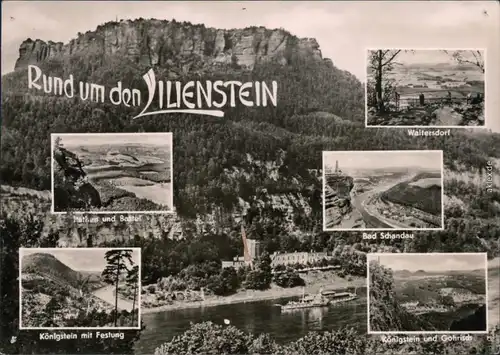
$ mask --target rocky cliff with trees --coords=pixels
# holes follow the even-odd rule
[[[47,353],[59,348],[63,354],[77,349],[80,353],[131,353],[133,340],[140,332],[126,332],[127,342],[87,340],[60,343],[38,342],[38,334],[18,331],[17,248],[33,246],[82,245],[137,246],[142,248],[142,281],[153,284],[164,277],[175,276],[192,264],[199,270],[207,262],[230,260],[242,252],[240,225],[245,222],[249,236],[261,240],[266,251],[332,251],[338,257],[345,275],[366,275],[366,251],[487,251],[490,256],[498,255],[500,189],[493,184],[491,193],[484,190],[488,163],[500,160],[500,135],[486,132],[453,131],[449,137],[409,137],[403,130],[364,129],[364,89],[359,80],[320,57],[313,40],[300,40],[282,30],[249,29],[219,32],[229,35],[220,51],[221,40],[203,40],[202,32],[217,37],[218,31],[186,23],[140,20],[109,23],[67,44],[56,44],[28,41],[23,44],[16,71],[2,76],[2,156],[0,171],[2,184],[39,190],[20,198],[11,194],[1,202],[9,205],[8,217],[2,221],[1,350],[8,353]],[[36,195],[51,188],[50,133],[79,132],[173,132],[174,200],[177,216],[164,219],[145,217],[138,223],[76,223],[71,216],[50,216],[50,202]],[[387,150],[444,150],[446,230],[435,232],[417,232],[414,239],[380,242],[362,241],[361,233],[342,232],[326,233],[322,231],[321,180],[322,150]],[[171,114],[168,118],[153,116],[133,119],[139,109],[47,95],[27,90],[27,65],[34,62],[50,75],[64,77],[73,74],[76,81],[94,82],[111,87],[121,80],[123,86],[146,90],[142,76],[153,63],[158,77],[182,81],[223,79],[244,81],[275,80],[279,83],[279,107],[256,108],[236,107],[228,109],[223,120],[184,114]],[[248,343],[229,344],[210,348],[247,351]],[[290,349],[310,354],[314,352],[304,339]],[[213,67],[217,52],[232,59]],[[273,48],[274,39],[285,40],[284,50]],[[223,285],[231,284],[232,274],[213,275],[224,279]],[[148,57],[151,49],[155,49],[156,60]],[[12,335],[18,337],[17,343],[10,343]],[[158,44],[163,33],[167,42]],[[328,340],[336,339],[334,335],[324,335]],[[171,349],[183,353],[180,345]],[[266,344],[267,337],[257,341]]]
[[[59,212],[74,210],[94,210],[100,208],[102,204],[100,194],[93,185],[87,180],[87,175],[83,169],[83,165],[77,155],[65,148],[59,145],[58,139],[54,144],[53,158],[55,164],[53,173],[54,193],[53,201],[54,211]]]
[[[493,354],[498,348],[498,341],[500,337],[500,328],[496,327],[490,331],[487,341],[475,339],[469,342],[449,342],[439,341],[435,342],[383,343],[375,337],[359,334],[354,329],[344,328],[338,331],[312,332],[294,342],[284,345],[278,343],[268,334],[255,335],[246,333],[231,325],[227,326],[218,325],[211,322],[204,322],[193,325],[182,334],[165,343],[156,349],[155,355],[200,354],[262,354],[285,355],[308,355],[312,354],[325,355],[359,355],[372,354],[411,355],[434,354],[445,355],[468,354]]]
[[[369,270],[371,271],[368,276],[370,285],[370,310],[369,319],[371,331],[393,331],[397,330],[412,331],[430,330],[434,328],[428,324],[424,323],[424,320],[409,313],[400,304],[396,296],[394,281],[392,270],[386,268],[375,261],[371,261]]]

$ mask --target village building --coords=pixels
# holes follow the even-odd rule
[[[275,267],[279,265],[291,265],[298,264],[305,265],[308,263],[313,263],[318,262],[324,259],[329,261],[333,257],[326,252],[304,252],[284,253],[276,252],[270,255],[271,262],[271,266]],[[259,258],[263,252],[260,241],[247,238],[244,229],[242,228],[243,249],[244,254],[243,256],[239,256],[230,261],[222,261],[222,268],[227,268],[232,267],[236,269],[248,266],[252,266],[255,260]]]

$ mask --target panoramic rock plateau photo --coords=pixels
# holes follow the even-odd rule
[[[172,158],[172,138],[170,133],[96,134],[52,134],[53,164],[53,212],[62,213],[70,211],[89,212],[171,212],[173,207],[171,162]]]

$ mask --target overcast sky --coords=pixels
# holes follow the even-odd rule
[[[145,144],[163,146],[169,146],[171,142],[171,133],[132,133],[118,134],[114,133],[110,134],[96,134],[91,133],[87,134],[53,134],[51,138],[55,141],[56,137],[61,137],[61,143],[66,147],[98,145],[111,144],[109,145],[130,144]]]
[[[369,261],[379,259],[379,263],[394,270],[406,270],[413,271],[422,270],[431,272],[436,271],[465,270],[486,269],[486,259],[485,254],[412,254],[392,254],[380,255],[369,255]]]
[[[400,47],[430,47],[434,48],[451,47],[480,47],[494,44],[495,25],[498,30],[499,11],[497,1],[479,2],[454,2],[450,1],[390,2],[373,1],[369,2],[301,2],[297,1],[287,2],[256,1],[252,2],[211,2],[207,1],[185,2],[137,2],[103,1],[97,2],[4,1],[2,5],[2,74],[13,70],[20,43],[27,38],[67,42],[79,33],[94,30],[98,25],[117,19],[154,18],[202,23],[208,26],[227,29],[261,25],[270,28],[283,28],[300,37],[316,37],[325,57],[331,58],[338,67],[349,71],[361,78],[365,77],[364,52],[365,48]]]
[[[442,50],[422,50],[404,51],[399,54],[396,58],[395,62],[403,64],[413,64],[417,63],[428,64],[435,64],[446,63],[455,64],[457,63],[450,54],[446,53]],[[475,63],[475,59],[470,52],[463,52],[462,56],[466,59],[470,61]],[[479,71],[479,68],[476,69]]]
[[[324,161],[325,167],[335,168],[336,161],[338,160],[340,170],[347,172],[351,170],[387,168],[398,167],[412,167],[416,166],[429,169],[441,170],[442,160],[440,151],[345,151],[347,152],[338,151],[336,152],[324,152]]]
[[[34,249],[21,249],[22,253],[21,256],[37,253],[44,253],[52,255],[67,266],[76,271],[97,271],[101,272],[106,266],[105,253],[111,249],[91,248],[71,248],[43,249],[32,248]],[[135,264],[139,263],[140,260],[139,249],[133,249],[132,258]]]

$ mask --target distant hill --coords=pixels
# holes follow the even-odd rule
[[[399,184],[391,188],[382,194],[382,199],[386,199],[389,201],[403,205],[410,206],[431,214],[438,216],[442,213],[441,197],[442,191],[442,186],[434,184],[424,187],[412,184],[412,183],[422,179],[440,177],[440,174],[434,174],[425,173],[417,175],[414,179]]]
[[[398,278],[402,278],[412,276],[424,276],[429,275],[427,276],[446,275],[471,275],[484,276],[485,272],[485,269],[471,270],[458,270],[438,271],[434,271],[418,270],[413,272],[406,270],[393,270],[394,277]]]
[[[393,274],[395,278],[403,278],[413,276],[418,276],[433,275],[433,273],[420,270],[412,272],[408,270],[393,270]]]
[[[204,26],[178,22],[136,20],[104,24],[68,43],[54,45],[47,41],[27,40],[20,48],[22,53],[16,71],[2,78],[2,155],[0,170],[2,184],[45,190],[51,190],[50,132],[172,132],[174,141],[173,174],[174,203],[181,230],[199,236],[206,232],[228,233],[245,219],[248,224],[260,225],[258,230],[273,230],[262,225],[276,223],[276,229],[285,236],[295,235],[302,238],[322,230],[322,173],[322,150],[443,150],[445,168],[454,172],[481,172],[492,157],[499,157],[500,135],[453,131],[449,137],[422,137],[417,140],[409,136],[405,130],[369,129],[364,128],[364,87],[358,79],[320,56],[318,44],[314,40],[300,39],[286,31],[255,28],[203,32]],[[183,81],[198,80],[278,81],[278,106],[262,108],[238,107],[226,109],[224,119],[178,114],[131,119],[141,108],[134,108],[47,95],[26,88],[26,64],[37,64],[47,73],[64,77],[71,73],[79,76],[74,79],[110,86],[121,80],[123,86],[146,90],[142,76],[151,66],[152,60],[157,78]],[[453,196],[466,199],[464,211],[453,211],[455,217],[465,220],[467,212],[474,213],[474,221],[464,229],[458,221],[441,233],[431,235],[447,245],[441,249],[450,250],[449,243],[465,244],[463,239],[447,237],[462,232],[475,250],[483,247],[468,231],[483,231],[489,244],[496,229],[494,200],[496,195],[484,192],[481,196],[467,183],[448,181],[444,188]],[[151,228],[149,222],[128,224],[131,231],[91,225],[84,230],[78,225],[63,237],[73,244],[84,243],[90,234],[98,235],[100,240],[124,239],[138,234],[148,236],[142,229]],[[412,242],[423,248],[437,244],[427,243],[423,235]],[[119,39],[102,41],[116,33]],[[216,63],[220,59],[234,58],[229,61]],[[265,240],[271,236],[258,232]],[[153,235],[161,236],[163,228]],[[160,45],[171,40],[172,45]]]
[[[461,64],[454,62],[443,62],[441,63],[419,63],[405,64],[402,66],[406,69],[419,69],[442,70],[450,70],[465,71],[470,70],[479,71],[478,67],[472,64]]]
[[[465,275],[484,276],[486,271],[483,267],[483,269],[467,270],[451,270],[446,272],[446,274],[451,275]]]
[[[84,280],[88,280],[89,283],[101,283],[102,281],[101,272],[99,271],[78,271]]]
[[[98,283],[102,281],[98,273],[90,272],[80,272],[74,270],[63,263],[51,254],[45,253],[35,253],[23,257],[22,262],[22,273],[34,273],[43,276],[60,285],[68,285],[78,289],[88,278],[90,283]]]
[[[411,276],[413,273],[411,271],[404,269],[406,270],[394,270],[393,268],[393,277],[396,278],[403,278]]]

